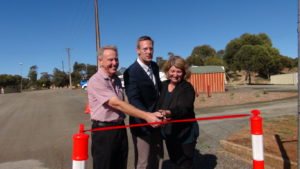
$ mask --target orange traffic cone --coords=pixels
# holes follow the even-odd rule
[[[90,108],[89,104],[87,102],[85,109],[85,114],[90,114],[91,111]]]

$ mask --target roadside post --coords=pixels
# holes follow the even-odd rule
[[[211,97],[211,89],[210,85],[207,85],[207,97]]]
[[[260,115],[260,111],[258,110],[252,110],[251,112],[252,116],[250,118],[251,131],[252,139],[252,145],[253,163],[253,169],[264,169],[264,162],[263,143],[263,135],[262,122],[263,120],[261,116]]]
[[[85,169],[85,163],[88,158],[88,143],[89,135],[85,134],[84,131],[84,125],[82,124],[80,124],[79,133],[73,135],[73,151],[72,158],[73,160],[72,165],[72,169]]]

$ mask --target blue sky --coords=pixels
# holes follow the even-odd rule
[[[273,42],[273,47],[278,48],[281,54],[294,58],[298,56],[297,51],[297,0],[171,0],[99,0],[99,5],[101,45],[113,44],[118,46],[119,51],[120,67],[128,67],[136,58],[135,47],[137,38],[142,35],[150,35],[155,41],[155,56],[162,56],[167,60],[167,53],[172,52],[185,58],[190,55],[195,46],[207,44],[217,50],[223,49],[230,40],[237,38],[244,33],[267,33]],[[64,71],[68,70],[66,47],[71,49],[71,65],[76,61],[81,63],[96,64],[96,53],[93,0],[1,0],[0,11],[0,74],[21,74],[26,78],[30,66],[38,65],[38,73],[45,72],[52,74],[54,68],[62,69],[62,60],[64,63]]]

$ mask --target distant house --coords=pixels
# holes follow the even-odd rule
[[[193,86],[197,94],[201,93],[202,92],[225,92],[225,84],[226,80],[225,75],[225,68],[222,66],[190,66],[191,76],[189,80],[190,82]]]
[[[293,85],[297,85],[298,83],[298,73],[290,73],[286,74],[272,75],[271,75],[270,79],[270,83],[273,84],[278,84]]]

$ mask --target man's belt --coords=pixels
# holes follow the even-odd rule
[[[112,126],[124,125],[124,120],[117,121],[113,122],[105,122],[94,120],[92,120],[93,125],[95,125],[99,127],[103,127]]]

